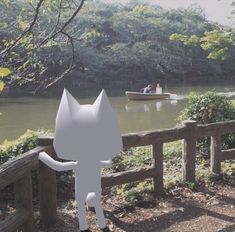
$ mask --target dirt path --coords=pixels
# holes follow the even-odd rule
[[[115,196],[110,198],[104,197],[104,203],[105,214],[109,225],[112,231],[119,232],[156,232],[160,231],[171,232],[235,232],[235,185],[223,185],[217,184],[206,189],[202,192],[194,192],[187,188],[177,188],[171,191],[171,194],[165,198],[156,200],[150,195],[146,194],[146,199],[135,204],[131,204]],[[75,232],[79,231],[78,222],[75,209],[67,209],[63,204],[58,210],[60,219],[56,225],[51,228],[46,228],[39,224],[38,225],[38,231],[43,232]],[[93,212],[89,211],[88,214],[88,219],[91,230],[95,232],[101,231],[96,227],[95,220],[95,216]]]

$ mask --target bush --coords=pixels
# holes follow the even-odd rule
[[[217,122],[221,121],[234,120],[235,118],[235,107],[234,102],[228,99],[227,97],[216,94],[215,92],[209,91],[204,94],[200,95],[195,93],[194,92],[189,95],[188,102],[188,106],[182,111],[180,116],[179,117],[179,121],[181,121],[189,119],[197,121],[199,123],[204,123],[202,124]]]
[[[21,136],[16,140],[12,141],[5,140],[1,146],[0,144],[0,165],[17,156],[34,148],[37,144],[37,140],[39,132],[34,131],[30,130],[27,130],[27,132]],[[9,200],[13,200],[14,195],[13,192],[13,185],[9,185],[4,189],[0,191],[0,203],[4,202],[4,203]],[[37,192],[37,176],[35,170],[32,175],[33,183],[33,190],[35,196]]]
[[[34,148],[37,144],[37,140],[39,132],[34,131],[30,130],[27,130],[27,132],[21,136],[16,140],[12,141],[5,140],[1,146],[0,144],[0,165],[17,156]]]
[[[0,146],[0,165],[15,157],[28,151],[36,147],[37,145],[37,139],[39,135],[39,134],[44,133],[42,134],[49,133],[43,131],[41,132],[37,131],[27,130],[27,132],[22,135],[16,140],[11,141],[5,140],[3,144],[1,145]],[[66,197],[71,197],[71,193],[73,193],[74,185],[74,178],[73,173],[74,172],[71,171],[67,172],[56,172],[58,187],[59,191],[58,192],[59,196]],[[7,200],[12,200],[13,194],[13,186],[11,185],[6,188],[1,192],[0,193],[1,197],[0,198],[0,202],[4,202]],[[33,171],[32,173],[33,195],[37,197],[38,187],[38,182],[37,171]]]
[[[181,113],[178,119],[179,122],[190,119],[198,122],[203,124],[231,120],[235,120],[235,106],[234,102],[227,98],[227,97],[216,94],[215,92],[210,91],[203,94],[190,93],[188,100],[188,105]],[[235,139],[234,135],[228,135],[223,138],[223,148],[229,148],[233,146],[235,142]],[[201,139],[200,144],[204,147],[208,147],[210,143],[208,138],[206,139]]]

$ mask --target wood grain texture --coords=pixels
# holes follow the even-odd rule
[[[57,189],[56,176],[56,172],[45,164],[43,162],[39,161],[39,170],[38,174],[39,184],[39,189],[40,209],[40,217],[42,222],[47,225],[51,225],[57,221],[57,213],[56,209],[57,205]],[[51,157],[56,158],[56,156],[53,148],[51,146],[51,148],[48,152],[48,153]]]
[[[10,215],[3,221],[0,222],[0,231],[3,232],[16,232],[17,229],[20,228],[21,224],[22,226],[23,224],[28,217],[28,212],[26,210],[22,209],[18,209]]]
[[[126,134],[122,135],[123,145],[125,149],[128,148],[138,146],[142,146],[151,145],[157,142],[158,141],[164,142],[168,142],[183,139],[185,135],[186,130],[185,126],[176,127],[176,128],[151,131],[145,131],[143,132]],[[53,143],[53,137],[40,137],[38,140],[38,144],[41,146],[45,146],[52,145]]]
[[[220,161],[228,160],[232,159],[231,160],[235,159],[235,149],[229,149],[227,150],[222,150],[220,156]]]
[[[221,135],[217,134],[215,134],[211,136],[210,153],[210,166],[211,172],[218,174],[221,172]]]
[[[33,149],[5,163],[0,166],[0,189],[2,189],[8,185],[22,178],[30,170],[36,169],[38,166],[38,156],[39,152],[47,150],[49,148],[41,147],[37,147]]]
[[[184,138],[183,143],[182,165],[183,179],[185,181],[195,182],[195,173],[196,153],[196,138],[197,140],[196,131],[197,123],[194,121],[187,121],[186,120],[185,125],[187,129],[187,133],[186,131],[187,136]]]
[[[104,176],[102,176],[102,187],[110,187],[127,183],[135,182],[136,181],[143,180],[148,178],[152,178],[157,175],[156,169],[153,167],[147,167],[143,168],[137,168],[132,170],[121,172],[111,174]]]
[[[235,120],[233,120],[229,121],[219,122],[207,124],[201,124],[197,125],[197,137],[207,136],[211,136],[212,134],[216,134],[221,135],[230,133],[235,132]]]
[[[14,187],[15,195],[16,209],[21,209],[26,211],[28,215],[22,226],[22,232],[30,232],[34,231],[33,219],[33,215],[32,196],[32,188],[31,171],[29,170],[27,174],[22,178],[15,182]]]
[[[156,196],[160,196],[164,193],[163,172],[163,143],[159,142],[152,145],[152,157],[153,161],[152,164],[155,169],[156,173],[154,177],[153,176],[153,181],[154,193]]]

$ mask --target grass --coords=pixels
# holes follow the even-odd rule
[[[136,167],[148,166],[152,164],[152,150],[151,146],[145,146],[143,147],[137,147],[131,148],[123,152],[119,155],[113,159],[113,163],[112,170],[110,171],[116,172],[125,171],[130,169]],[[182,146],[181,141],[175,141],[177,142],[165,143],[164,145],[163,152],[164,156],[164,160],[169,161],[176,158],[181,157],[182,151]]]

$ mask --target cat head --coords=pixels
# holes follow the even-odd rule
[[[80,105],[72,95],[65,89],[64,90],[57,114],[55,126],[55,136],[53,144],[58,157],[67,160],[104,160],[111,159],[119,153],[122,149],[122,140],[121,135],[116,118],[108,98],[104,90],[103,89],[92,105]]]

